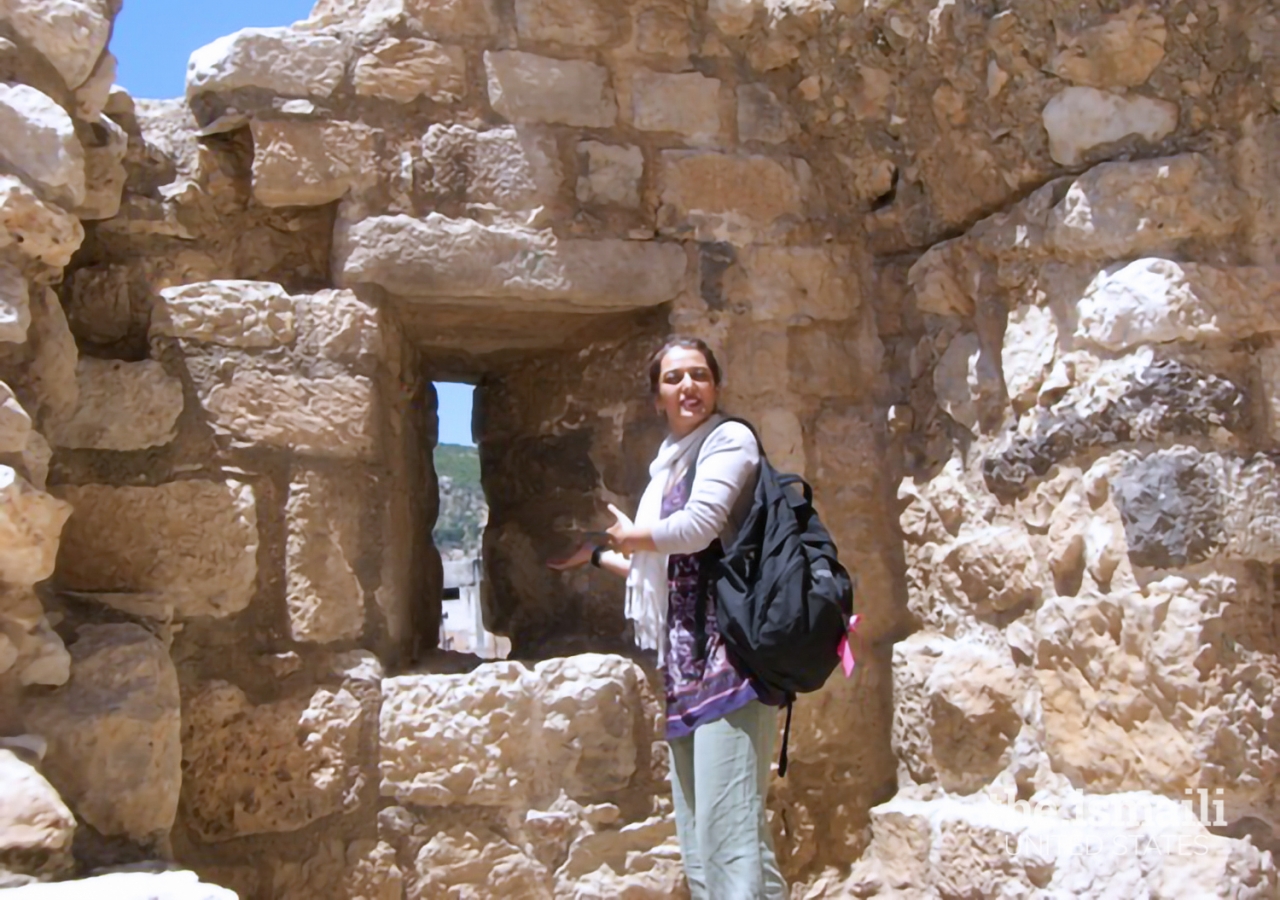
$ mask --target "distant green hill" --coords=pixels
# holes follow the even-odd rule
[[[481,483],[478,448],[443,443],[435,448],[434,463],[439,480],[439,513],[433,533],[433,541],[440,550],[456,550],[468,555],[479,554],[488,511]]]

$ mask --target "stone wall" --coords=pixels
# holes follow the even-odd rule
[[[593,570],[558,576],[542,563],[637,499],[660,428],[644,389],[643,358],[671,331],[707,337],[724,362],[726,408],[756,422],[775,465],[805,474],[859,586],[867,651],[853,680],[838,678],[797,705],[790,772],[770,789],[771,822],[795,897],[1276,896],[1274,522],[1280,60],[1275,9],[1254,0],[1063,4],[544,0],[323,0],[294,27],[239,31],[192,54],[185,101],[134,101],[112,83],[110,0],[22,0],[0,14],[0,409],[0,761],[22,802],[0,804],[0,866],[17,877],[52,878],[145,859],[174,860],[245,897],[682,897],[652,661],[630,649],[618,584]],[[434,380],[472,381],[487,501],[485,620],[513,642],[513,660],[491,664],[436,651],[441,570],[429,537],[436,510]],[[1146,814],[1122,829],[1088,816],[1103,800]]]

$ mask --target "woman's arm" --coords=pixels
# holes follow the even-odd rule
[[[569,556],[561,559],[547,560],[548,567],[558,571],[566,571],[579,568],[590,563],[597,545],[589,543],[583,543]],[[625,578],[629,574],[630,562],[629,557],[621,553],[610,550],[602,550],[600,554],[600,568],[613,574]]]

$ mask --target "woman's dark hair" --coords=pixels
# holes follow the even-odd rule
[[[648,374],[651,393],[657,395],[661,373],[661,363],[666,354],[673,349],[695,350],[703,354],[712,375],[714,384],[719,387],[721,383],[721,370],[715,355],[706,342],[698,338],[683,338],[677,337],[669,340],[649,358]]]

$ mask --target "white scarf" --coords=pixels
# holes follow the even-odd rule
[[[636,642],[640,649],[656,649],[658,666],[665,665],[667,636],[668,580],[668,555],[656,552],[638,552],[632,555],[626,586],[625,615],[633,623]],[[642,496],[635,519],[636,526],[651,528],[660,522],[663,496],[673,474],[683,473],[696,457],[704,440],[724,419],[720,414],[713,414],[708,420],[682,439],[674,442],[670,435],[664,440],[649,469],[651,479]]]

